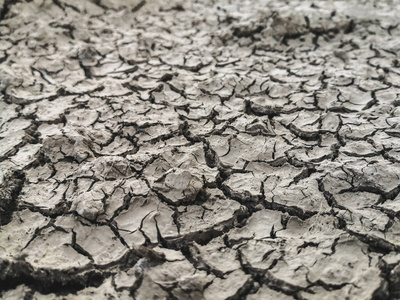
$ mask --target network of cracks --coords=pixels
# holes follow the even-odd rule
[[[400,5],[392,1],[198,1],[162,3],[155,1],[97,1],[59,0],[5,1],[0,9],[0,294],[5,299],[133,299],[400,299],[400,106],[399,22]]]

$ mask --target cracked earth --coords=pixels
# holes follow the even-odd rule
[[[0,9],[0,298],[9,299],[400,299],[400,64],[398,58],[400,48],[399,3],[395,1],[217,1],[206,0],[164,3],[153,1],[1,0]]]

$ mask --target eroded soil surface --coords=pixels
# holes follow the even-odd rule
[[[40,0],[28,1],[2,0],[0,8],[0,296],[9,299],[400,299],[400,64],[397,57],[400,50],[399,1],[217,1],[153,2],[94,0]]]

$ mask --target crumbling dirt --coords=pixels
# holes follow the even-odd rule
[[[399,3],[395,1],[254,1],[190,1],[36,0],[30,1],[0,0],[0,296],[4,299],[366,299],[400,299],[400,66],[397,56],[400,50]]]

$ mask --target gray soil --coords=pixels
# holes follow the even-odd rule
[[[400,1],[261,1],[201,0],[197,1],[37,0],[30,1],[0,0],[0,296],[4,299],[249,299],[400,299],[400,96]]]

